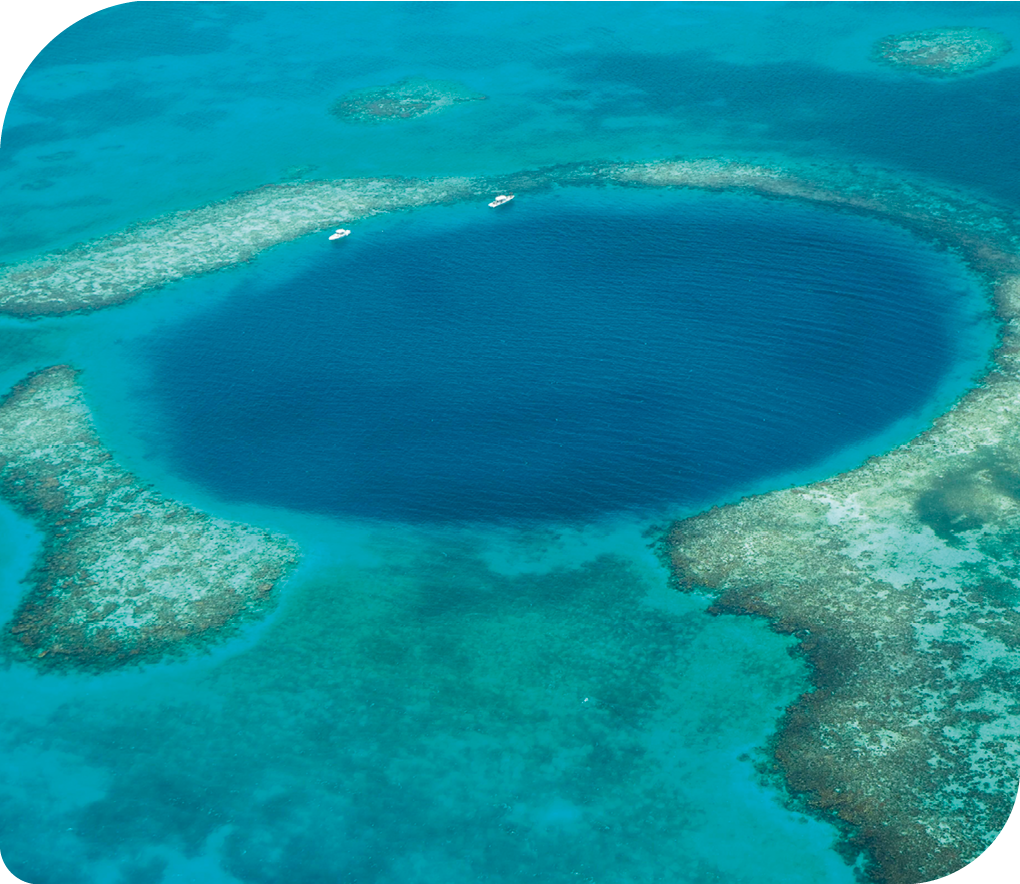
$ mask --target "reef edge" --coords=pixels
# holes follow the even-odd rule
[[[0,401],[0,493],[23,515],[32,520],[43,533],[43,542],[26,580],[30,587],[4,631],[4,649],[8,655],[47,670],[105,671],[138,662],[150,662],[222,641],[243,623],[264,615],[274,603],[278,586],[299,558],[297,546],[284,536],[211,516],[158,494],[120,466],[96,436],[75,368],[61,364],[30,374]]]

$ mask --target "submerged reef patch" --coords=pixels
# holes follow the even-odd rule
[[[196,209],[172,213],[74,247],[0,266],[0,312],[22,318],[92,311],[109,307],[181,279],[202,275],[248,261],[270,247],[319,231],[384,212],[482,197],[481,183],[460,177],[433,181],[419,181],[404,179],[367,179],[303,182],[268,185]]]
[[[787,709],[771,750],[778,770],[806,805],[846,822],[847,850],[865,849],[872,880],[901,884],[932,880],[958,870],[988,847],[1010,816],[1020,778],[1020,490],[1020,346],[1015,319],[1020,302],[1020,276],[1015,269],[1020,239],[1002,229],[979,248],[964,228],[956,245],[978,265],[1000,267],[993,277],[1000,314],[1007,321],[994,372],[918,439],[849,473],[808,486],[761,495],[684,520],[673,527],[666,546],[680,586],[714,594],[713,613],[762,614],[781,632],[794,634],[812,666],[814,688]],[[1011,252],[996,250],[1012,239]]]
[[[837,206],[897,223],[961,256],[988,286],[1003,327],[992,370],[983,381],[918,439],[847,474],[808,486],[761,495],[678,522],[664,546],[680,588],[712,595],[711,612],[764,615],[778,632],[794,634],[812,667],[814,687],[786,710],[771,748],[773,767],[804,808],[842,822],[848,858],[864,850],[869,878],[890,884],[915,884],[953,873],[983,852],[1003,827],[1016,799],[1020,770],[1020,469],[1020,219],[993,206],[874,171],[766,168],[695,160],[627,167],[615,173],[619,180],[719,189],[748,188],[758,193]]]
[[[958,254],[986,284],[1004,328],[989,376],[917,440],[840,477],[805,487],[760,495],[677,523],[664,544],[680,588],[712,595],[712,612],[763,615],[781,632],[794,634],[813,666],[814,688],[787,709],[771,748],[774,768],[798,800],[824,818],[841,821],[848,855],[866,850],[870,878],[890,884],[913,884],[951,874],[981,853],[1004,825],[1016,796],[1020,759],[1020,468],[1020,219],[998,207],[931,183],[862,167],[761,164],[705,157],[638,163],[573,164],[494,178],[354,180],[267,187],[193,212],[177,213],[64,252],[0,268],[0,309],[25,316],[105,307],[176,279],[246,260],[266,247],[356,217],[425,205],[487,199],[496,191],[525,194],[558,186],[672,187],[744,192],[826,206],[891,222]],[[34,459],[55,457],[28,423],[26,448],[2,474],[9,496],[29,500],[37,513],[47,498],[21,486],[61,481],[60,471],[35,473]],[[15,628],[49,654],[45,629],[25,625],[57,622],[50,613],[63,597],[36,591],[16,617]],[[58,517],[47,516],[56,580],[87,571],[88,558],[60,563],[59,551],[74,548],[57,537],[57,518],[78,518],[79,506],[69,485]],[[45,374],[26,383],[0,411],[6,422],[20,398],[28,399]],[[282,541],[264,540],[282,570],[292,554]],[[77,593],[101,601],[85,576]],[[111,612],[128,608],[113,593]],[[68,457],[78,457],[72,428]],[[67,368],[55,374],[73,387]]]
[[[297,559],[297,547],[285,537],[240,524],[214,518],[157,494],[116,463],[97,437],[74,368],[57,366],[30,375],[0,403],[0,492],[18,511],[34,520],[44,533],[44,541],[28,579],[31,588],[6,630],[8,650],[48,668],[111,669],[131,661],[157,659],[189,645],[206,644],[229,628],[269,608],[275,585]]]
[[[874,45],[872,57],[875,61],[892,67],[910,70],[933,77],[949,77],[968,73],[990,65],[1010,51],[1011,45],[1005,36],[993,30],[977,27],[947,27],[887,36]]]
[[[449,178],[436,181],[417,181],[401,179],[363,179],[269,185],[197,209],[172,213],[87,243],[25,261],[0,266],[0,312],[18,316],[55,315],[94,310],[110,306],[172,282],[246,262],[272,246],[358,218],[411,207],[462,200],[468,196],[469,179]]]
[[[485,100],[486,96],[472,91],[458,82],[418,78],[406,78],[391,85],[351,91],[340,98],[331,106],[330,113],[345,122],[376,123],[416,118],[441,112],[457,104],[472,101]]]
[[[688,187],[707,190],[746,191],[765,196],[798,199],[877,216],[936,238],[939,226],[953,226],[957,238],[965,229],[979,241],[990,211],[950,191],[937,191],[931,184],[914,184],[881,171],[844,167],[783,167],[712,158],[635,163],[569,164],[496,177],[416,179],[396,178],[345,179],[268,185],[197,209],[172,213],[74,247],[0,266],[0,313],[28,317],[86,312],[109,307],[184,278],[201,275],[249,261],[275,245],[383,213],[471,201],[488,202],[496,192],[524,194],[565,186]],[[884,194],[882,201],[872,197],[877,191]]]

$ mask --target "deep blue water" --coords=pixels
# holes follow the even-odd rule
[[[388,230],[371,224],[340,243],[322,242],[285,274],[240,284],[214,308],[165,328],[146,342],[156,423],[162,425],[168,456],[185,475],[226,497],[337,515],[405,520],[588,519],[611,512],[695,505],[766,477],[804,468],[924,407],[957,357],[962,290],[946,272],[948,262],[894,228],[821,210],[748,198],[574,190],[521,198],[496,212],[483,208],[430,210]]]

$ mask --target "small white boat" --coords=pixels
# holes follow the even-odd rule
[[[508,202],[514,199],[515,194],[510,194],[506,195],[502,194],[495,197],[493,201],[487,204],[491,207],[495,208]]]
[[[348,229],[338,228],[335,232],[329,236],[328,240],[337,240],[347,236],[352,232]]]

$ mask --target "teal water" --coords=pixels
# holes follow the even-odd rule
[[[25,76],[4,122],[0,166],[5,232],[0,248],[11,257],[69,244],[175,209],[188,208],[272,181],[369,175],[492,174],[563,162],[745,152],[874,162],[939,177],[1007,199],[1017,198],[1010,163],[1015,151],[1017,66],[1014,54],[979,76],[947,84],[876,67],[867,58],[874,38],[940,24],[947,14],[941,4],[616,4],[563,2],[486,4],[398,3],[127,4],[98,13],[54,40]],[[374,128],[341,123],[326,112],[336,98],[352,89],[389,84],[407,75],[455,80],[490,97],[435,116]],[[953,7],[954,22],[995,28],[1020,45],[1020,26],[1011,3],[966,3]]]
[[[323,276],[323,261],[409,261],[396,244],[474,222],[473,207],[453,207],[363,224],[344,258],[317,236],[279,247],[246,267],[179,284],[106,312],[54,321],[0,321],[0,384],[5,390],[31,370],[64,361],[78,365],[102,437],[129,468],[167,493],[214,513],[290,533],[306,553],[275,614],[231,644],[189,661],[100,677],[42,676],[15,665],[0,674],[5,695],[21,698],[1,724],[0,850],[9,869],[31,883],[307,882],[726,881],[849,884],[854,872],[832,848],[836,829],[790,810],[753,769],[782,709],[807,688],[808,674],[785,640],[755,620],[708,617],[703,599],[675,594],[651,548],[664,521],[736,495],[848,468],[912,437],[981,373],[995,336],[978,288],[954,259],[880,224],[819,212],[815,224],[842,265],[798,268],[798,283],[839,289],[861,253],[889,269],[868,283],[873,291],[909,287],[925,321],[892,340],[875,336],[887,323],[858,313],[859,337],[878,345],[849,393],[886,406],[864,421],[856,405],[843,424],[806,413],[797,441],[818,440],[803,456],[766,458],[701,489],[620,498],[610,489],[597,507],[539,511],[532,496],[498,515],[479,505],[461,522],[392,509],[314,507],[265,492],[261,480],[227,488],[204,472],[209,415],[182,430],[165,409],[184,390],[201,395],[203,343],[250,320],[261,335],[268,324],[235,300]],[[363,175],[494,174],[558,162],[710,153],[866,161],[933,177],[1014,204],[1016,66],[1012,59],[958,83],[931,82],[870,66],[867,47],[884,34],[944,24],[945,9],[933,4],[187,4],[117,6],[71,29],[42,54],[18,89],[0,139],[0,260],[15,260],[272,181]],[[456,80],[489,97],[432,117],[366,128],[338,121],[326,111],[347,90],[391,83],[407,75]],[[4,510],[0,543],[1,612],[13,610],[38,535]],[[771,214],[756,199],[649,196],[671,208],[729,204],[735,218],[796,232],[812,228],[811,213]],[[991,26],[1020,41],[1019,17],[1009,4],[954,5],[954,23]],[[782,395],[815,401],[822,383],[809,366]],[[603,210],[638,211],[607,190],[581,196]],[[734,294],[732,254],[710,284]],[[790,339],[774,330],[755,344],[763,352]],[[803,318],[832,333],[831,315]],[[285,326],[261,344],[286,342]],[[200,455],[191,465],[174,444]]]

